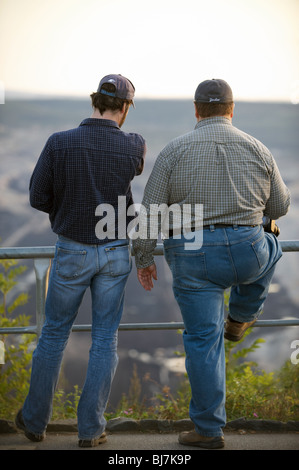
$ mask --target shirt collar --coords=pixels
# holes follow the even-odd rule
[[[80,126],[88,125],[89,126],[99,126],[114,127],[118,129],[119,129],[119,126],[116,121],[104,119],[92,118],[86,118],[81,122]]]
[[[216,123],[221,123],[229,125],[233,125],[232,124],[231,120],[223,116],[212,116],[214,117],[205,118],[200,121],[196,124],[195,129],[197,129],[204,126]]]

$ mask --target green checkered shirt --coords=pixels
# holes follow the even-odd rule
[[[262,224],[263,215],[275,220],[287,213],[290,203],[290,193],[283,181],[275,161],[269,150],[258,140],[234,127],[229,119],[219,116],[200,120],[193,131],[171,141],[159,154],[146,186],[142,203],[148,214],[152,204],[178,204],[181,208],[185,204],[191,205],[191,227],[194,223],[195,217],[194,209],[196,204],[201,204],[203,209],[203,225],[218,224],[228,224],[251,225]],[[158,238],[144,239],[137,238],[133,243],[137,268],[146,267],[154,262],[153,253]],[[143,224],[150,223],[143,218]]]

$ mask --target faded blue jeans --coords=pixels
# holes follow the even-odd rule
[[[226,424],[225,401],[225,386],[224,319],[224,290],[231,288],[229,307],[229,314],[231,318],[240,322],[248,322],[259,317],[267,296],[276,263],[283,253],[275,236],[264,232],[262,226],[250,227],[237,226],[225,228],[211,227],[203,230],[203,246],[196,250],[185,249],[185,243],[189,246],[190,240],[183,237],[179,239],[170,238],[164,241],[164,253],[173,275],[173,291],[181,311],[185,327],[183,338],[186,355],[186,368],[190,383],[192,395],[189,412],[196,430],[200,435],[211,437],[224,435],[222,429]]]
[[[46,320],[36,349],[33,355],[30,389],[23,407],[23,418],[27,429],[36,434],[43,434],[52,415],[52,401],[60,370],[63,354],[80,305],[86,290],[90,287],[92,303],[92,341],[86,378],[78,406],[78,431],[79,439],[91,439],[100,436],[105,428],[106,422],[103,414],[105,410],[118,361],[117,348],[118,328],[122,313],[125,287],[132,265],[129,247],[126,240],[113,241],[103,245],[85,245],[60,236],[57,241],[55,255],[51,271],[46,302]]]

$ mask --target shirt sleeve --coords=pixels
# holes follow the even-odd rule
[[[136,237],[133,241],[133,246],[136,264],[137,268],[146,268],[154,263],[154,252],[159,234],[161,230],[161,221],[168,205],[169,193],[168,189],[169,177],[169,168],[163,161],[163,153],[161,152],[156,161],[154,167],[146,185],[140,212],[138,219],[138,232],[134,234]]]
[[[54,198],[53,183],[53,171],[51,157],[52,153],[51,146],[51,141],[49,138],[41,154],[31,177],[29,187],[30,202],[31,206],[38,210],[48,213],[52,212]]]
[[[143,141],[143,153],[140,159],[140,161],[136,170],[136,176],[137,176],[141,175],[144,169],[144,165],[145,159],[147,148],[145,141]]]
[[[270,177],[270,196],[266,203],[264,214],[266,216],[273,220],[276,220],[283,216],[288,212],[290,205],[290,192],[283,180],[280,173],[277,164],[272,156],[272,171]]]

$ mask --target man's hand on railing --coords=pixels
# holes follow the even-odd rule
[[[157,280],[157,272],[155,263],[145,268],[141,268],[137,269],[137,276],[140,283],[145,290],[149,291],[154,287],[153,280]]]

